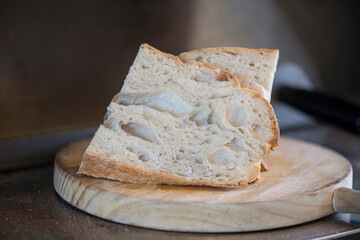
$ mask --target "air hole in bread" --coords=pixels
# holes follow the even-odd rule
[[[212,112],[212,111],[209,107],[205,107],[201,109],[193,114],[190,118],[190,120],[195,122],[197,126],[202,126],[208,124],[208,120],[209,116]]]
[[[229,79],[228,75],[222,73],[222,74],[219,75],[217,80],[220,81],[229,81]]]
[[[207,139],[206,138],[206,143],[210,144],[216,141],[216,137],[211,137]]]
[[[224,51],[226,53],[234,56],[238,55],[236,53],[229,51]]]
[[[149,155],[140,155],[139,158],[141,161],[148,162],[150,159]]]
[[[146,148],[139,146],[129,146],[131,147],[126,147],[126,149],[138,155],[138,159],[142,161],[147,162],[151,160],[152,158],[151,154],[149,152]]]
[[[181,176],[185,176],[186,177],[191,175],[192,171],[192,169],[190,168],[186,168],[188,169],[184,169],[183,171],[179,171],[175,174],[177,174]]]
[[[232,151],[227,148],[223,148],[210,155],[209,161],[210,163],[216,165],[220,165],[227,166],[228,169],[233,169],[233,165],[237,162],[237,160]]]
[[[228,170],[232,170],[236,168],[236,165],[232,163],[226,166],[227,171]]]
[[[203,57],[201,56],[199,56],[195,58],[196,59],[194,60],[199,62],[203,60]]]
[[[207,124],[214,124],[214,114],[215,113],[211,112],[207,120]]]
[[[249,66],[255,66],[255,65],[252,61],[251,63],[250,61]]]
[[[265,132],[262,126],[258,124],[253,124],[252,127],[254,133],[256,137],[256,138],[260,139],[264,137],[264,134]]]
[[[241,105],[237,103],[234,103],[230,105],[227,110],[227,121],[231,124],[236,127],[241,126],[244,122],[246,118],[246,113],[245,109]]]
[[[255,75],[254,77],[257,81],[259,78],[259,76]]]
[[[158,139],[157,138],[155,131],[149,127],[142,124],[136,123],[130,123],[126,124],[120,124],[122,130],[126,132],[126,133],[135,137],[141,138],[143,140],[150,142],[154,142]]]
[[[197,82],[208,82],[212,81],[215,77],[213,73],[210,69],[201,69],[200,71],[194,74],[191,78],[193,80]]]
[[[245,142],[238,138],[239,137],[234,137],[236,138],[233,138],[230,142],[225,145],[227,147],[235,151],[235,152],[244,151],[248,150],[249,149]]]

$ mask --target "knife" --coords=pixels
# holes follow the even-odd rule
[[[356,104],[340,98],[333,96],[327,94],[319,91],[307,90],[292,87],[288,86],[281,86],[278,90],[277,97],[279,100],[296,108],[312,116],[335,125],[342,128],[357,134],[360,134],[360,106]]]

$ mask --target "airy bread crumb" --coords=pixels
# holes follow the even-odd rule
[[[259,94],[251,90],[239,87],[239,81],[230,73],[210,65],[195,62],[185,63],[175,56],[163,53],[146,44],[142,44],[120,92],[109,105],[104,123],[100,126],[85,153],[78,173],[134,183],[179,184],[187,185],[226,186],[243,186],[257,179],[259,175],[261,158],[278,146],[279,131],[276,119],[272,108],[268,101]]]

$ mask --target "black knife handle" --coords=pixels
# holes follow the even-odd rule
[[[319,92],[315,91],[311,91],[285,86],[281,86],[278,92],[278,99],[302,111],[315,117],[356,133],[360,135],[360,106],[342,99]]]

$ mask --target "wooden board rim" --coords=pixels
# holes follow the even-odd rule
[[[55,189],[62,198],[74,206],[89,213],[112,221],[144,227],[165,230],[207,232],[231,232],[261,230],[289,226],[313,220],[334,213],[331,204],[332,192],[339,187],[352,187],[352,173],[351,166],[345,158],[330,150],[316,145],[315,148],[328,152],[340,159],[347,165],[348,171],[344,173],[342,177],[334,182],[328,183],[318,190],[318,195],[306,195],[306,190],[294,198],[282,198],[275,201],[257,201],[240,203],[228,202],[228,203],[193,201],[181,202],[181,198],[177,198],[176,201],[161,199],[146,198],[132,195],[121,194],[114,192],[109,193],[106,188],[87,184],[84,180],[92,177],[79,176],[75,173],[69,173],[69,169],[63,168],[59,162],[61,162],[61,153],[57,157],[54,166],[54,183]],[[117,198],[121,198],[133,201],[143,201],[144,204],[155,205],[162,207],[166,206],[176,208],[174,205],[182,205],[183,209],[188,208],[194,211],[194,208],[205,207],[206,211],[214,210],[226,213],[220,220],[215,220],[219,223],[196,223],[182,224],[176,223],[167,225],[163,223],[155,222],[150,219],[138,218],[132,221],[130,216],[126,219],[122,217],[120,212],[120,216],[109,217],[100,210],[94,212],[92,208],[97,208],[89,203],[81,205],[76,197],[79,191],[83,191],[80,196],[84,196],[84,191],[89,191],[93,188],[107,192],[108,196],[114,194]],[[220,222],[227,222],[226,219],[235,220],[234,216],[226,216],[230,210],[234,211],[240,215],[241,211],[250,212],[245,208],[250,208],[259,209],[264,222],[268,219],[276,218],[276,221],[266,224],[262,224],[258,221],[251,223],[251,219],[247,219],[250,223],[226,225],[220,224]],[[307,216],[299,217],[283,216],[281,211],[290,212],[288,208],[300,206],[300,211],[305,211]],[[286,138],[282,138],[282,142],[304,143],[306,146],[315,145]],[[317,205],[305,207],[299,205],[307,203],[312,202],[315,200],[322,202]],[[278,206],[279,203],[289,205],[284,207]],[[110,180],[98,180],[95,181],[103,181],[107,184]],[[125,185],[116,181],[115,185]],[[267,209],[277,208],[276,212]],[[164,188],[175,187],[179,186],[165,186]],[[149,188],[160,185],[149,186],[144,187]],[[176,218],[176,214],[169,217]],[[152,212],[154,218],[156,213]],[[289,214],[296,214],[296,211]],[[189,186],[179,188],[189,188]],[[320,211],[317,209],[321,207]],[[264,214],[267,210],[269,212]]]

